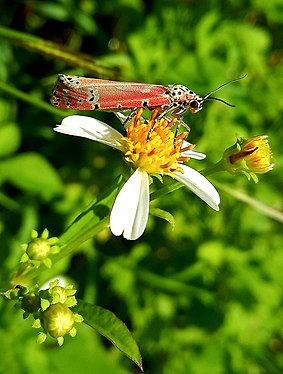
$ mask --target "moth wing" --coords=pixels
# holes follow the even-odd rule
[[[61,108],[84,110],[123,110],[146,106],[151,107],[157,107],[165,104],[169,104],[170,100],[166,94],[166,87],[161,85],[157,85],[129,82],[120,82],[98,79],[86,78],[67,75],[59,75],[58,81],[54,90],[51,100],[52,104]]]

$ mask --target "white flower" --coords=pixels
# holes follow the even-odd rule
[[[184,140],[185,134],[175,137],[171,129],[173,123],[168,123],[165,119],[157,120],[154,113],[149,121],[142,120],[142,110],[136,116],[133,122],[127,129],[127,136],[123,136],[117,131],[103,122],[87,116],[72,115],[63,119],[62,124],[57,126],[54,130],[65,134],[83,137],[103,143],[119,150],[124,153],[126,160],[132,164],[136,170],[124,185],[115,200],[110,217],[110,229],[114,235],[123,235],[125,239],[135,240],[143,234],[148,220],[150,196],[149,191],[149,174],[169,175],[182,183],[215,210],[219,210],[220,197],[218,193],[211,183],[201,174],[183,163],[190,158],[201,160],[207,156],[194,150],[194,146]]]

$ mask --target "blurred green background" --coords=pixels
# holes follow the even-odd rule
[[[219,160],[224,150],[235,142],[237,135],[247,137],[268,133],[276,169],[261,177],[257,186],[242,176],[235,177],[222,173],[209,178],[213,182],[240,191],[273,209],[282,210],[282,155],[283,67],[282,63],[283,5],[281,0],[234,0],[230,1],[164,0],[59,0],[55,1],[17,0],[0,2],[0,25],[57,43],[71,50],[76,62],[72,64],[41,52],[30,49],[2,35],[0,39],[0,278],[2,290],[17,266],[21,253],[20,244],[29,241],[31,230],[48,228],[52,236],[59,236],[78,214],[120,174],[121,155],[110,148],[87,140],[55,134],[51,128],[63,118],[49,106],[50,94],[58,73],[62,73],[163,84],[182,84],[203,95],[224,82],[248,74],[247,78],[219,91],[216,95],[236,105],[234,109],[217,102],[207,102],[203,110],[196,115],[186,114],[185,120],[191,127],[190,141],[197,144],[198,150],[207,154],[207,159],[201,162],[191,161],[190,165],[199,170]],[[282,220],[268,217],[264,212],[221,191],[221,209],[217,214],[189,191],[182,189],[153,202],[152,206],[169,211],[175,218],[175,227],[156,217],[150,217],[145,234],[134,243],[112,235],[107,229],[94,239],[85,243],[72,257],[43,272],[39,281],[41,285],[53,276],[64,275],[77,285],[79,298],[111,310],[128,326],[140,347],[145,372],[153,374],[224,373],[272,374],[283,372],[283,251]],[[78,337],[68,338],[60,349],[56,343],[36,344],[37,331],[31,328],[31,320],[23,320],[20,312],[14,309],[12,303],[0,299],[0,373],[136,373],[140,370],[107,341],[86,326],[78,326]],[[113,113],[92,112],[90,115],[120,127]],[[83,59],[82,53],[95,59],[97,71],[77,66]],[[23,101],[15,93],[14,88],[26,94]],[[37,105],[38,100],[45,102],[47,107]]]

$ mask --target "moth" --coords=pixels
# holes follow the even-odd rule
[[[190,89],[183,85],[173,84],[165,86],[161,85],[130,82],[123,82],[83,77],[71,75],[59,74],[58,79],[51,98],[51,103],[58,108],[80,110],[104,110],[118,112],[129,110],[135,112],[140,108],[145,108],[151,110],[157,109],[161,116],[169,114],[182,122],[182,116],[184,112],[188,110],[192,113],[198,113],[203,107],[203,103],[207,100],[218,100],[230,106],[234,106],[225,101],[211,96],[215,92],[221,88],[229,84],[244,78],[245,76],[225,83],[203,97],[197,94]]]

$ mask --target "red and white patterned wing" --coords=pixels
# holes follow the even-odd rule
[[[167,88],[161,85],[146,84],[127,82],[120,82],[67,75],[60,74],[51,99],[52,104],[60,108],[66,109],[87,110],[111,110],[116,111],[144,107],[159,107],[171,103],[170,98],[166,92]]]

